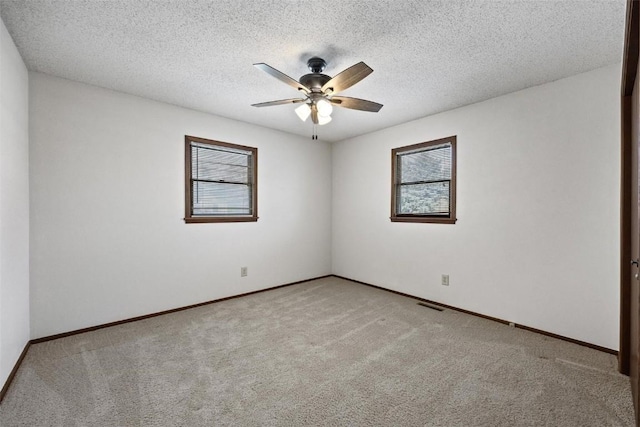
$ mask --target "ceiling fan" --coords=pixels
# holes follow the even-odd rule
[[[351,97],[335,96],[336,94],[345,90],[354,85],[374,71],[362,61],[346,69],[332,78],[322,73],[326,67],[326,61],[318,57],[312,57],[306,62],[311,73],[303,75],[299,82],[265,63],[256,63],[254,66],[298,90],[303,98],[296,98],[279,100],[255,104],[251,106],[258,107],[303,103],[295,111],[301,120],[306,121],[310,116],[314,125],[323,125],[330,122],[333,105],[345,108],[373,112],[378,112],[384,105],[370,101]],[[315,133],[312,138],[317,139]]]

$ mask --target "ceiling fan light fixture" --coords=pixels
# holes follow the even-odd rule
[[[318,115],[322,117],[328,117],[332,114],[333,108],[330,102],[326,99],[323,98],[316,101],[316,106],[318,111]]]
[[[295,112],[300,119],[304,122],[307,120],[311,113],[311,109],[309,105],[305,103],[301,105],[295,109]]]
[[[327,115],[327,116],[318,115],[318,125],[324,125],[328,123],[332,120],[331,116]]]

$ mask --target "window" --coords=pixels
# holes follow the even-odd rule
[[[391,221],[406,222],[455,223],[456,165],[456,135],[446,138],[398,148],[392,150],[392,186]]]
[[[210,140],[185,135],[185,223],[257,221],[257,148]]]

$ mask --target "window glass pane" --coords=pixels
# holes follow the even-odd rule
[[[451,180],[451,170],[452,166],[451,157],[451,145],[437,148],[406,154],[402,154],[399,156],[401,176],[400,177],[400,182],[405,183],[426,181]]]
[[[221,215],[251,215],[251,208],[250,204],[251,196],[251,189],[249,185],[230,184],[222,183],[194,181],[192,198],[193,202],[193,216],[202,215],[210,216]]]
[[[398,196],[398,214],[419,214],[436,215],[440,214],[449,215],[450,189],[449,181],[444,182],[404,185],[399,185]]]

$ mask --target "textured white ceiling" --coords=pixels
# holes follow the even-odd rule
[[[320,140],[337,141],[621,61],[626,0],[533,1],[281,0],[81,1],[1,0],[0,12],[29,69],[310,137],[311,122],[302,123],[294,113],[294,105],[254,108],[250,104],[298,96],[295,90],[252,66],[263,61],[296,79],[307,73],[306,60],[312,56],[321,56],[329,63],[325,73],[331,76],[362,60],[375,70],[373,74],[341,94],[385,104],[379,114],[335,108],[332,123],[318,128]]]

